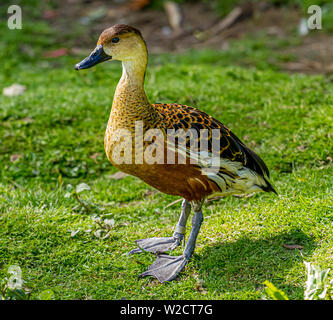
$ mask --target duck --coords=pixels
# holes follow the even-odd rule
[[[228,128],[215,118],[196,108],[178,103],[150,103],[145,92],[144,84],[148,58],[147,46],[142,34],[137,28],[124,24],[118,24],[106,29],[100,34],[96,47],[89,56],[74,66],[76,70],[87,69],[104,62],[116,60],[122,62],[122,75],[115,90],[110,114],[105,133],[104,144],[106,156],[113,166],[126,173],[137,177],[149,185],[166,194],[181,197],[182,201],[180,215],[172,236],[168,237],[155,237],[136,240],[137,247],[127,254],[136,254],[144,251],[156,254],[156,260],[140,277],[151,276],[157,278],[161,283],[174,280],[184,268],[194,253],[197,238],[204,218],[202,210],[205,200],[212,198],[222,198],[232,195],[246,195],[257,192],[276,192],[269,180],[269,171],[263,160],[249,148]],[[187,222],[192,210],[193,214],[191,229],[185,246],[185,238]],[[171,251],[182,245],[184,247],[182,255],[172,255]]]

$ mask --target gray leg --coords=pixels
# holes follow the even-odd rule
[[[192,227],[190,235],[183,254],[188,259],[191,257],[194,251],[195,247],[196,240],[202,223],[203,221],[203,215],[201,209],[199,212],[195,212],[195,213],[192,220]]]
[[[139,248],[131,250],[128,254],[138,253],[142,252],[142,250],[154,253],[165,252],[174,250],[185,238],[186,224],[189,215],[191,211],[191,206],[189,202],[184,199],[182,203],[182,211],[174,232],[173,237],[158,237],[136,240]]]
[[[191,207],[190,203],[186,200],[184,199],[182,203],[182,211],[177,224],[174,232],[173,237],[179,239],[185,244],[185,240],[186,224],[191,211]]]
[[[161,282],[169,281],[173,280],[184,267],[194,252],[196,240],[203,220],[203,215],[201,209],[201,201],[199,206],[197,202],[193,205],[193,209],[198,209],[200,206],[200,210],[195,212],[192,221],[192,227],[190,235],[184,251],[182,256],[171,256],[164,254],[158,255],[156,261],[152,264],[148,270],[140,275],[142,277],[150,275],[155,277]]]

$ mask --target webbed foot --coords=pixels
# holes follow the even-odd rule
[[[146,251],[154,253],[161,253],[174,250],[181,242],[184,238],[184,235],[182,238],[174,237],[156,237],[138,240],[136,240],[137,243],[139,248],[134,249],[129,252],[128,255],[136,253],[141,253],[142,251]]]
[[[152,276],[157,278],[161,283],[173,280],[179,273],[184,267],[189,259],[185,255],[179,256],[171,256],[164,254],[160,254],[157,258],[154,263],[150,266],[148,270],[140,275],[140,277],[148,276]]]

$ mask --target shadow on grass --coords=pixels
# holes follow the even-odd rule
[[[316,246],[315,241],[301,230],[293,229],[287,232],[280,233],[264,239],[254,240],[246,236],[244,236],[233,242],[217,243],[212,246],[207,247],[196,256],[197,271],[200,278],[204,280],[204,286],[207,291],[218,291],[222,293],[240,291],[250,291],[262,289],[264,280],[269,280],[282,289],[294,299],[302,298],[303,294],[303,284],[297,286],[285,284],[292,273],[292,278],[298,279],[300,275],[297,270],[290,270],[298,263],[303,261],[306,257],[312,253]],[[296,244],[304,247],[301,255],[299,249],[290,250],[284,247],[283,244]]]

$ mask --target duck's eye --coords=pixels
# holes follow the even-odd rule
[[[113,44],[114,43],[118,43],[120,39],[117,37],[116,37],[111,40]]]

